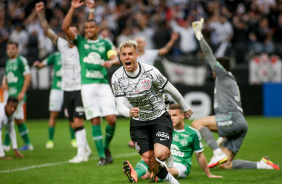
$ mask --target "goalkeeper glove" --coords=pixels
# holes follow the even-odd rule
[[[203,36],[201,32],[204,20],[204,17],[203,19],[202,17],[200,21],[196,21],[192,23],[192,26],[195,32],[196,38],[200,41]]]

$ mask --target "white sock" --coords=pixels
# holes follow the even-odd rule
[[[77,143],[77,155],[84,155],[85,153],[85,149],[86,145],[85,147],[86,141],[85,143],[86,137],[86,130],[84,129],[80,130],[79,130],[75,132]]]
[[[220,148],[217,148],[217,149],[213,151],[214,156],[224,154]]]
[[[164,180],[168,183],[171,184],[180,184],[169,172],[168,173]]]

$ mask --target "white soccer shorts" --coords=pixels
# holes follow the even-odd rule
[[[64,94],[63,90],[53,89],[51,89],[49,99],[49,111],[53,111],[60,112],[62,108],[64,96]]]
[[[83,84],[81,88],[81,92],[84,109],[85,111],[86,119],[89,120],[96,117],[104,117],[110,115],[117,115],[117,110],[114,96],[111,89],[110,85],[108,84],[93,83],[91,84]]]
[[[14,119],[19,120],[23,120],[24,118],[24,107],[23,107],[25,103],[23,100],[19,102],[16,110],[14,113]]]

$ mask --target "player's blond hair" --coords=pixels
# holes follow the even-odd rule
[[[130,40],[126,41],[120,44],[119,48],[120,52],[123,48],[132,47],[134,48],[135,52],[137,52],[137,42],[134,40]]]

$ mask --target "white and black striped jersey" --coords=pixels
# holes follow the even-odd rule
[[[114,94],[116,98],[125,96],[128,100],[131,106],[140,108],[139,117],[133,119],[141,121],[146,121],[155,119],[161,116],[166,110],[166,106],[164,102],[163,95],[163,89],[166,85],[168,81],[166,77],[165,77],[153,66],[146,64],[142,63],[138,63],[139,66],[138,69],[139,70],[137,75],[133,77],[128,74],[122,66],[113,74],[112,79],[112,86]]]
[[[81,88],[81,69],[79,57],[79,53],[77,47],[75,46],[71,48],[69,47],[69,43],[64,39],[60,37],[59,36],[57,43],[58,50],[59,50],[61,54],[62,64],[62,80],[61,89],[65,91],[73,91],[80,90]]]

